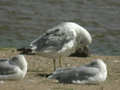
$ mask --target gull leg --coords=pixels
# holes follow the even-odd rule
[[[54,57],[53,59],[53,66],[54,72],[56,69],[56,61]]]
[[[59,59],[59,67],[62,67],[62,56],[60,54]]]

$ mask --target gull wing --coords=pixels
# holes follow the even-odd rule
[[[61,49],[64,45],[65,44],[74,39],[74,37],[72,31],[65,30],[64,28],[56,27],[54,28],[49,30],[45,33],[35,40],[31,42],[31,46],[36,46],[37,47],[36,51],[57,51]]]
[[[16,73],[16,68],[17,66],[9,64],[10,63],[6,60],[7,61],[2,60],[2,62],[0,59],[0,75],[7,75]]]
[[[90,77],[93,77],[100,71],[96,68],[94,68],[82,66],[80,67],[75,67],[67,69],[65,69],[57,70],[57,71],[53,73],[54,74],[48,77],[49,78],[53,78],[59,80],[59,82],[66,83],[72,83],[72,81],[77,81],[77,80],[81,81],[85,80],[89,80]]]

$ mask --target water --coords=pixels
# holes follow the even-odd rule
[[[120,24],[120,1],[118,0],[0,0],[0,48],[11,47],[17,47],[15,48],[27,46],[32,40],[33,40],[48,29],[64,21],[71,21],[75,22],[79,24],[88,30],[91,34],[93,38],[93,42],[90,46],[92,53],[102,55],[120,55]]]

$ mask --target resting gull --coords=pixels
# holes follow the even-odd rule
[[[54,73],[47,78],[52,79],[56,79],[61,83],[73,83],[77,84],[75,83],[80,84],[93,84],[105,81],[107,77],[107,69],[106,64],[100,59],[96,59],[98,60],[95,60],[88,64],[78,67],[64,68],[58,69],[54,72],[52,72]]]
[[[14,80],[23,79],[25,76],[27,72],[27,64],[26,60],[23,55],[19,55],[14,57],[13,57],[10,59],[5,59],[7,58],[1,59],[0,60],[0,80]]]
[[[59,65],[61,68],[61,57],[64,56],[68,56],[73,53],[79,48],[84,48],[84,47],[88,48],[88,45],[91,44],[92,40],[90,33],[85,29],[81,26],[73,22],[64,22],[56,26],[51,29],[48,30],[30,43],[30,49],[28,51],[36,52],[43,56],[46,56],[52,58],[50,57],[54,58],[53,62],[56,63],[55,60],[56,57],[59,58]],[[56,69],[56,65],[54,64],[54,70]]]

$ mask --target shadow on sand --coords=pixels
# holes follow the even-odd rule
[[[48,78],[48,76],[52,74],[53,73],[38,73],[37,76]]]

